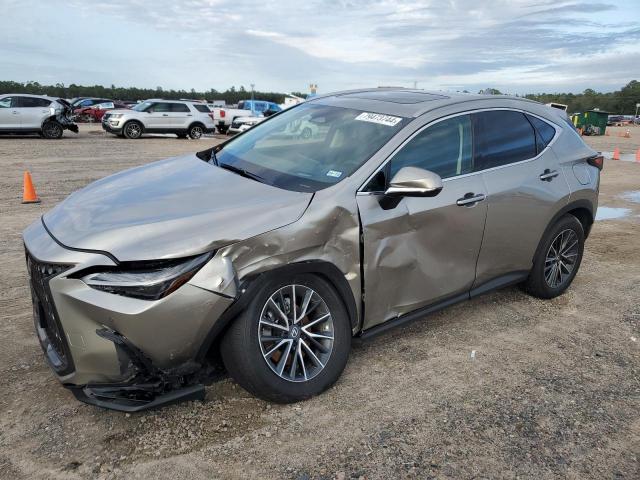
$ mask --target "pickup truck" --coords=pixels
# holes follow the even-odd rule
[[[257,100],[245,100],[239,102],[237,108],[214,108],[211,115],[214,121],[217,131],[222,134],[226,134],[234,120],[239,117],[256,116],[262,116],[267,117],[282,110],[278,104],[272,102]]]

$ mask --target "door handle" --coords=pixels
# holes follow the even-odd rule
[[[19,115],[19,112],[17,111],[12,111],[12,114],[17,115]]]
[[[470,192],[463,197],[457,200],[456,204],[459,206],[471,206],[477,203],[486,199],[486,195],[482,194],[475,194]]]
[[[556,170],[551,171],[550,169],[545,169],[544,171],[539,177],[541,181],[548,181],[550,182],[551,180],[559,175],[559,172]]]
[[[187,114],[187,117],[191,117],[194,115],[191,114]]]
[[[166,117],[169,115],[165,113],[166,114],[162,114],[162,116]]]

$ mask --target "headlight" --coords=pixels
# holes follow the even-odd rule
[[[93,288],[115,294],[146,300],[157,300],[168,295],[190,280],[201,267],[213,256],[210,252],[199,256],[178,260],[151,262],[146,262],[129,267],[125,266],[120,268],[91,273],[80,277],[83,282]]]
[[[122,114],[110,114],[110,119],[117,119],[122,117],[124,115]]]

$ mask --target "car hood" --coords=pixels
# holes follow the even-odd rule
[[[147,260],[183,257],[218,248],[283,226],[296,221],[303,214],[313,195],[279,189],[241,176],[203,161],[194,154],[156,162],[119,173],[95,182],[71,195],[42,218],[51,235],[65,246],[77,249],[107,251],[121,261]]]

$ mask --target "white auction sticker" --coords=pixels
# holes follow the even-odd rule
[[[341,177],[342,176],[342,172],[341,171],[329,170],[326,174],[326,176],[337,178]]]
[[[380,114],[375,113],[363,112],[355,118],[355,120],[364,121],[383,125],[390,126],[394,126],[401,122],[402,118],[388,115]]]

